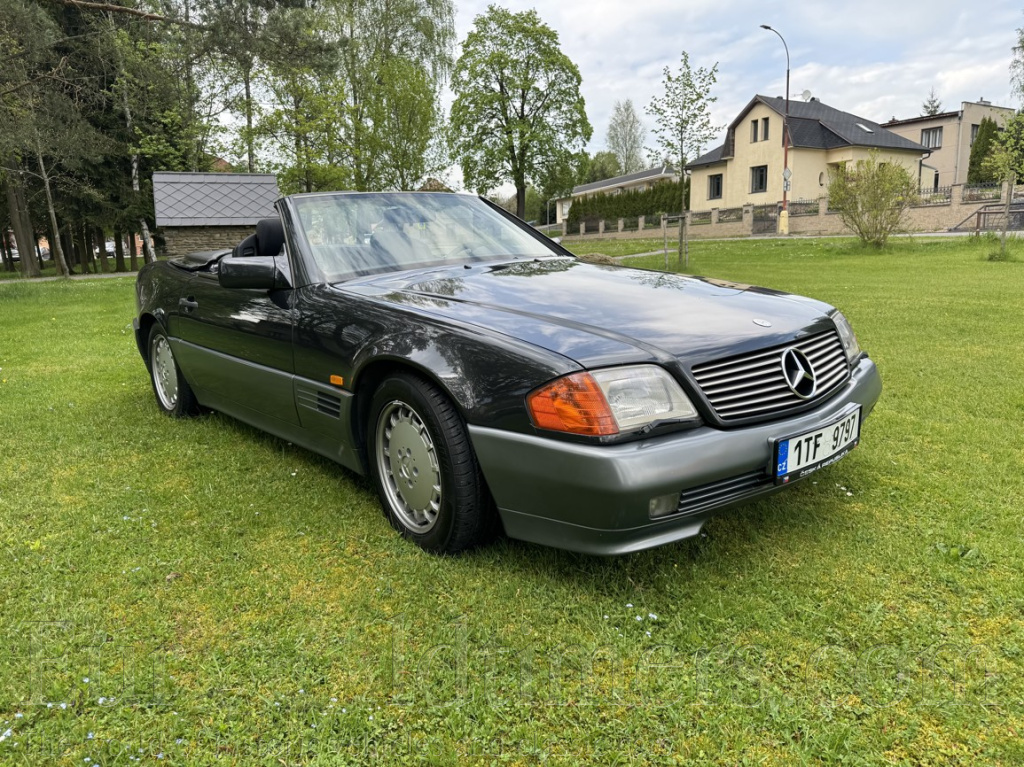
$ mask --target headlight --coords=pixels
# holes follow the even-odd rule
[[[692,419],[697,417],[697,412],[686,395],[668,372],[654,365],[638,365],[571,374],[550,383],[528,395],[527,402],[534,424],[540,428],[583,435],[604,436],[637,429],[659,421]]]
[[[856,336],[850,324],[843,314],[837,310],[831,315],[848,358],[851,363],[862,353]]]

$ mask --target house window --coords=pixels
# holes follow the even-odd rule
[[[928,148],[941,148],[942,144],[942,127],[931,128],[923,129],[921,133],[921,144]]]
[[[766,142],[769,138],[769,117],[764,117],[761,121],[761,140]]]
[[[976,139],[979,128],[979,124],[971,124],[970,145],[973,145]]]
[[[721,199],[723,191],[723,174],[715,174],[708,177],[708,199]]]
[[[767,191],[768,165],[751,167],[751,184],[750,189],[751,193],[762,193]]]
[[[751,121],[751,142],[754,143],[758,141],[758,120],[755,119]]]

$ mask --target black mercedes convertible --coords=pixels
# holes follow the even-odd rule
[[[179,417],[211,408],[307,448],[373,480],[387,518],[400,533],[430,552],[453,553],[484,542],[503,529],[510,537],[591,553],[616,555],[694,536],[712,513],[787,487],[848,454],[859,443],[862,424],[881,393],[880,377],[841,312],[817,300],[734,283],[586,262],[481,197],[440,193],[322,193],[285,196],[276,205],[278,214],[231,250],[204,252],[147,265],[138,275],[135,333],[160,409]]]

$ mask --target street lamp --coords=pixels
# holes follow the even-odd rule
[[[780,215],[779,233],[788,235],[789,231],[788,224],[788,190],[790,174],[788,167],[788,148],[790,141],[788,126],[789,108],[790,73],[790,58],[787,43],[779,31],[766,24],[761,24],[761,28],[775,33],[783,43],[785,49],[787,61],[786,76],[785,105],[783,134],[784,142],[784,173],[782,211]]]

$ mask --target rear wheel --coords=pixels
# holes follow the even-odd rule
[[[150,376],[157,402],[163,411],[174,417],[184,417],[196,414],[198,410],[198,404],[192,391],[177,365],[167,336],[159,325],[155,324],[151,330],[148,343]]]
[[[421,378],[407,374],[399,374],[383,380],[373,397],[367,438],[370,470],[387,518],[400,533],[426,550],[437,553],[455,553],[482,543],[492,535],[496,526],[496,515],[461,417],[449,399],[436,387]]]

